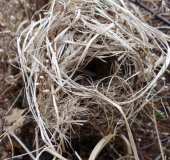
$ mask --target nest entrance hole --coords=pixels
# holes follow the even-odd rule
[[[92,78],[92,80],[99,80],[105,77],[107,77],[111,75],[112,73],[113,75],[113,69],[114,57],[109,57],[101,59],[94,57],[96,58],[93,58],[82,70],[81,68],[81,73],[82,73]]]

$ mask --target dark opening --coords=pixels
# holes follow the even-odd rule
[[[113,74],[112,66],[113,64],[114,57],[108,57],[110,58],[105,58],[101,60],[102,59],[96,58],[95,58],[88,63],[84,68],[80,70],[80,72],[86,75],[91,77],[93,81],[94,80],[98,80],[103,78],[106,77],[111,76],[109,75]]]

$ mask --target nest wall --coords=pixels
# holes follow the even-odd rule
[[[169,63],[168,57],[170,53],[167,43],[170,38],[148,25],[143,23],[132,14],[126,7],[123,1],[107,0],[103,2],[99,1],[86,1],[73,0],[60,2],[56,1],[51,2],[48,10],[44,12],[44,16],[37,21],[31,23],[20,35],[17,39],[20,65],[25,84],[26,94],[30,109],[40,129],[42,137],[47,145],[53,146],[53,142],[67,140],[74,125],[81,125],[85,123],[89,123],[103,136],[112,133],[116,133],[121,126],[129,127],[128,131],[129,137],[131,134],[129,124],[135,117],[141,108],[146,105],[148,101],[148,97],[152,96],[152,92],[154,85],[164,72]],[[129,141],[134,144],[133,138]],[[117,124],[122,124],[118,128]]]

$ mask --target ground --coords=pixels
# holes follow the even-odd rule
[[[0,3],[0,133],[1,137],[0,146],[0,159],[16,159],[28,160],[30,159],[29,155],[22,155],[26,153],[22,146],[11,136],[7,135],[7,131],[11,125],[17,121],[16,116],[21,117],[28,112],[28,104],[25,96],[24,83],[19,68],[18,70],[19,65],[17,57],[17,49],[16,38],[19,33],[19,30],[21,30],[28,25],[33,14],[48,2],[48,0],[1,0]],[[170,82],[169,67],[167,71],[164,75],[167,88],[160,93],[155,101],[157,101],[157,106],[156,123],[153,122],[150,117],[153,113],[151,107],[146,105],[142,111],[140,111],[135,120],[130,127],[136,143],[139,156],[141,160],[158,159],[162,159],[157,132],[159,135],[163,150],[165,159],[170,159],[170,125],[169,121],[170,109]],[[135,14],[139,19],[163,32],[169,36],[170,34],[170,14],[169,9],[170,5],[170,1],[133,1],[136,3],[130,3],[130,1],[126,0],[127,5]],[[76,133],[72,140],[73,148],[78,152],[82,159],[87,159],[98,141],[102,138],[100,134],[93,134],[85,133],[84,131],[89,130],[91,124],[87,124],[80,129],[73,126]],[[35,146],[34,144],[36,123],[32,118],[31,113],[28,113],[18,125],[14,127],[14,129],[20,139],[31,151],[35,150]],[[108,144],[100,154],[101,159],[113,159],[113,152]],[[69,159],[75,159],[74,150],[71,150],[68,146],[68,150],[63,155]],[[45,151],[39,160],[51,160],[53,156],[46,152]],[[115,143],[116,148],[121,151],[123,147],[119,142],[119,137]],[[126,127],[122,127],[119,134],[127,136]],[[39,148],[45,146],[39,133]],[[164,85],[161,80],[158,83],[160,87]],[[38,19],[38,15],[35,14],[34,20]],[[155,131],[155,123],[157,126],[158,132]],[[20,24],[24,22],[26,24],[21,27]],[[150,13],[149,11],[153,11],[155,13]]]

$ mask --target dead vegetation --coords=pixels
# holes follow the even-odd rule
[[[1,44],[1,58],[6,66],[1,73],[3,75],[1,82],[3,87],[1,93],[2,100],[7,97],[10,92],[13,98],[8,108],[4,105],[2,122],[3,121],[1,138],[2,144],[9,139],[11,146],[13,141],[17,143],[18,149],[10,148],[7,152],[9,157],[15,158],[18,154],[27,154],[33,159],[43,159],[43,155],[47,158],[48,152],[52,156],[62,159],[146,159],[165,159],[169,154],[169,126],[168,122],[169,114],[168,108],[169,104],[168,100],[169,92],[169,71],[170,53],[169,42],[170,38],[166,29],[165,25],[161,28],[161,22],[154,28],[151,21],[147,24],[147,12],[128,1],[111,1],[107,0],[101,1],[85,1],[74,0],[60,2],[52,1],[38,12],[34,12],[41,7],[34,4],[30,1],[27,2],[17,1],[23,9],[16,13],[23,15],[27,15],[19,19],[14,27],[5,29],[3,27],[1,34],[6,38],[9,33],[12,35],[7,43],[11,48],[3,49],[4,41]],[[22,98],[26,96],[25,105],[22,109],[23,117],[14,118],[16,110],[11,111],[11,115],[7,115],[10,109],[17,106],[18,104],[22,105]],[[13,79],[8,84],[5,74]],[[8,124],[8,118],[11,117],[16,120]],[[28,137],[23,138],[25,131],[23,130],[28,130]],[[143,2],[148,8],[152,4],[144,2]],[[154,2],[155,6],[161,6],[160,3]],[[165,33],[161,32],[157,28],[164,29]],[[23,87],[22,91],[16,86]],[[24,117],[25,124],[21,123]],[[8,29],[13,31],[12,32],[7,33]],[[149,16],[149,21],[154,17]],[[13,94],[18,91],[18,96]],[[154,11],[156,8],[149,8]],[[15,100],[19,99],[20,103]],[[9,90],[14,87],[14,90]],[[12,14],[7,13],[8,16]]]

